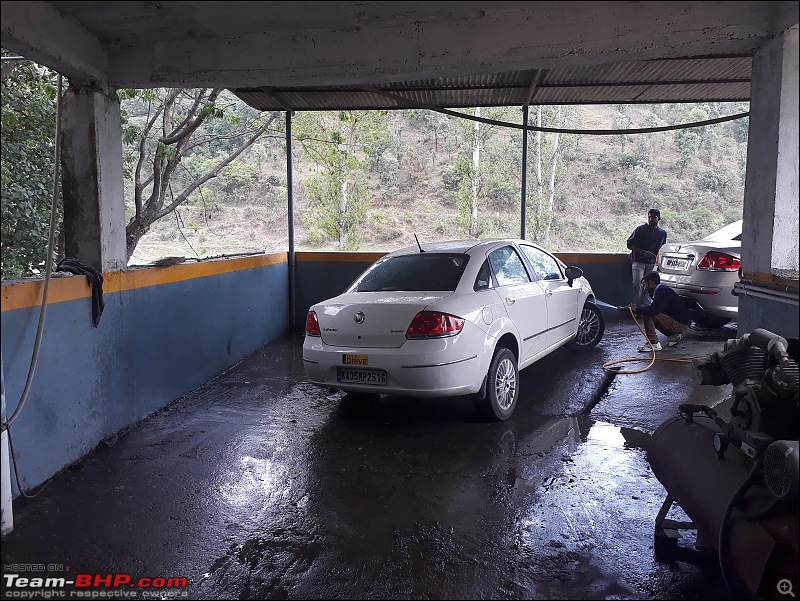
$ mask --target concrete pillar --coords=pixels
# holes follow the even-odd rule
[[[72,257],[101,271],[123,270],[127,265],[125,242],[125,224],[120,106],[115,90],[98,84],[71,80],[63,101],[62,129],[62,152],[65,246],[66,256]]]
[[[800,190],[798,182],[799,92],[798,26],[794,25],[762,47],[754,56],[752,78],[747,166],[744,203],[742,245],[742,277],[744,284],[736,288],[739,298],[739,336],[761,326],[782,336],[798,337],[798,318],[797,303],[799,270],[798,242],[800,234],[798,200]]]

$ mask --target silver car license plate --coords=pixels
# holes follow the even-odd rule
[[[662,259],[662,266],[669,269],[686,270],[689,266],[690,263],[688,259],[682,259],[676,258],[666,257]]]
[[[370,370],[346,368],[337,368],[337,382],[344,383],[365,384],[383,386],[387,386],[387,375],[385,371],[379,370]]]

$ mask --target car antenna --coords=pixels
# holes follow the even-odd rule
[[[421,253],[426,252],[422,249],[421,244],[420,244],[416,234],[414,233],[415,240],[416,240]]]

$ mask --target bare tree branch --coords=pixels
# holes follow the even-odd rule
[[[169,138],[176,137],[185,125],[195,114],[197,109],[203,102],[205,98],[207,89],[205,89],[194,99],[194,103],[187,113],[183,121],[175,127],[171,133],[166,137]],[[162,143],[171,143],[162,139]]]
[[[260,128],[242,145],[222,160],[208,173],[202,177],[194,181],[169,204],[156,214],[154,221],[168,214],[185,201],[188,197],[192,193],[210,179],[217,177],[222,169],[234,160],[245,150],[250,147],[253,143],[259,139],[277,117],[277,113],[272,113],[266,123]]]
[[[146,124],[141,133],[138,148],[138,157],[134,179],[134,191],[135,215],[137,219],[141,219],[142,209],[142,199],[143,191],[153,178],[150,175],[145,181],[141,181],[141,173],[146,157],[146,143],[147,137],[161,113],[163,109],[163,105],[159,105],[151,117],[147,120]],[[148,114],[152,107],[152,103],[148,103]]]
[[[164,136],[160,141],[166,145],[170,145],[178,141],[179,139],[188,137],[203,123],[208,116],[201,111],[195,116],[196,109],[199,103],[195,103],[195,105],[182,123],[169,135]],[[223,88],[215,88],[209,95],[205,104],[213,104],[218,96],[222,92]],[[192,117],[193,121],[187,121]]]
[[[137,211],[126,227],[126,245],[129,258],[142,236],[146,234],[153,223],[172,212],[189,198],[191,194],[221,172],[266,133],[278,116],[277,112],[270,113],[265,123],[256,128],[247,128],[257,121],[251,118],[243,121],[235,132],[205,133],[194,137],[204,123],[220,115],[226,108],[230,109],[235,103],[223,106],[216,104],[223,88],[197,89],[191,91],[172,89],[165,92],[153,114],[147,113],[146,122],[136,148],[137,161],[134,184],[134,201]],[[172,192],[176,183],[172,181],[183,159],[192,154],[198,147],[248,136],[204,175],[195,179],[189,174],[190,183],[177,195]],[[153,135],[157,123],[162,133]],[[150,169],[145,169],[145,161],[150,162]],[[150,171],[145,178],[145,171]],[[145,199],[146,189],[149,194]]]

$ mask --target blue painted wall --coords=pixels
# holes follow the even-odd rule
[[[741,336],[757,328],[762,328],[786,338],[800,338],[800,311],[797,305],[761,298],[743,296],[738,296],[739,310],[737,335]]]
[[[25,406],[10,429],[23,488],[32,488],[88,453],[103,439],[157,411],[181,395],[192,390],[288,331],[288,266],[287,261],[104,294],[105,308],[98,328],[92,326],[90,297],[49,304],[34,380]],[[2,354],[8,417],[13,413],[24,389],[36,334],[39,306],[2,311]]]
[[[296,253],[295,320],[293,327],[294,332],[303,332],[305,328],[306,317],[309,309],[313,304],[340,294],[365,270],[384,253],[340,253],[336,260],[332,260],[334,253],[329,253],[331,258],[322,258],[327,253]]]

